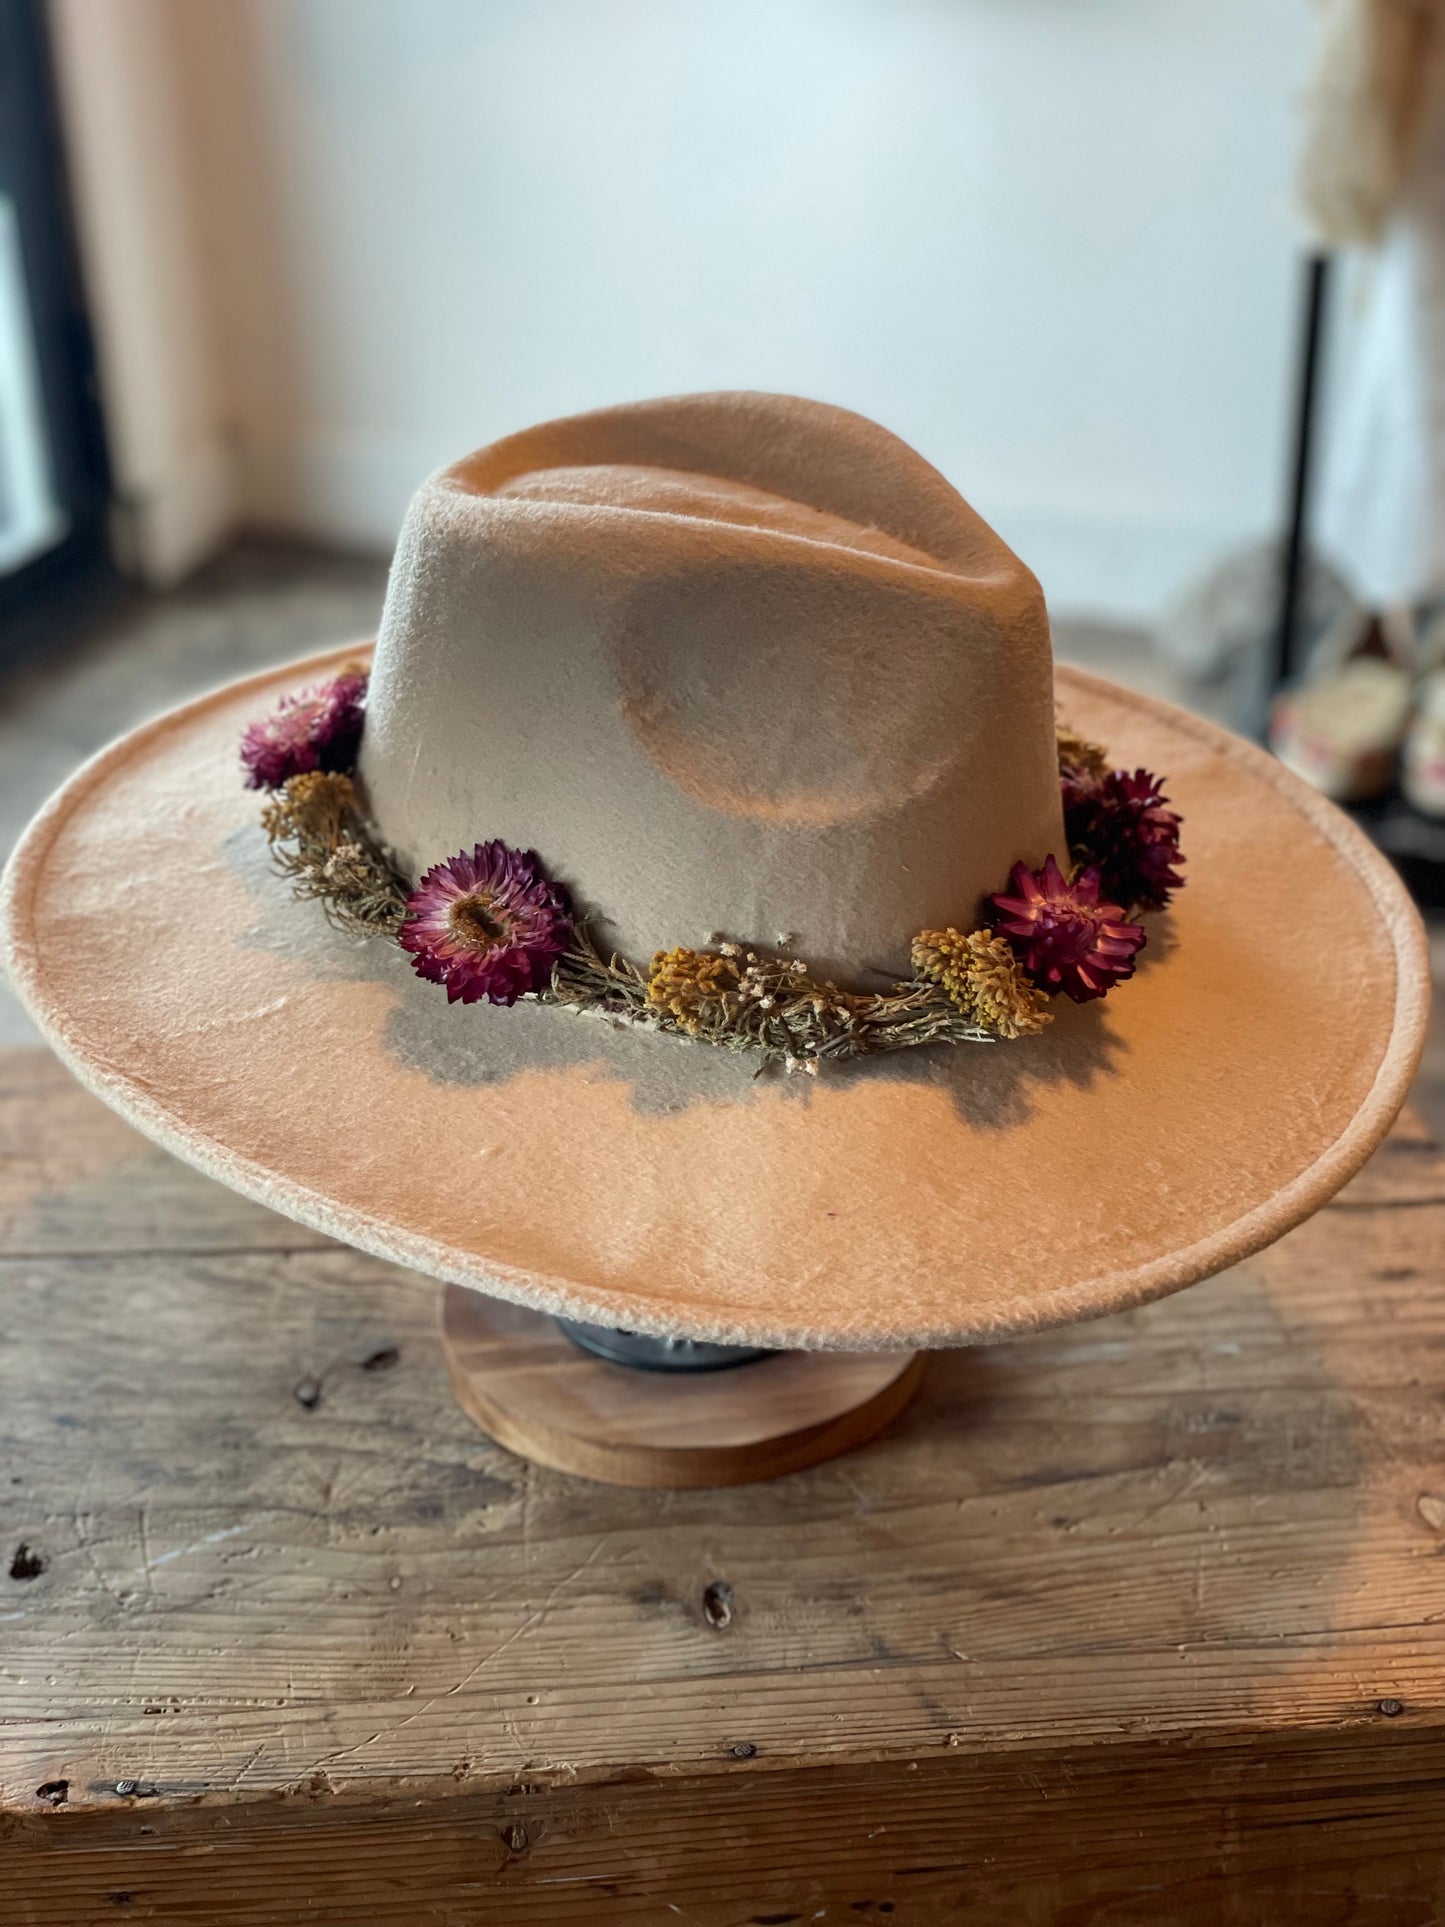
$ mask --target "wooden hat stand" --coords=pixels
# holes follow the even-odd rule
[[[922,1353],[759,1352],[650,1339],[564,1322],[449,1284],[442,1298],[442,1340],[452,1384],[460,1405],[481,1428],[508,1449],[547,1467],[611,1484],[659,1488],[694,1488],[743,1484],[799,1470],[846,1452],[874,1435],[907,1405],[922,1379]]]

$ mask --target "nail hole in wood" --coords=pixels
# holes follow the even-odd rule
[[[734,1606],[733,1588],[726,1581],[714,1581],[707,1585],[702,1596],[702,1611],[707,1624],[717,1631],[725,1630],[732,1622]]]
[[[33,1549],[24,1541],[18,1544],[9,1569],[9,1575],[12,1580],[23,1581],[33,1580],[43,1574],[47,1567],[48,1562],[44,1555]]]

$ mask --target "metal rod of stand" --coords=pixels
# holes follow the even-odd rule
[[[577,1347],[608,1362],[644,1371],[663,1373],[696,1373],[728,1370],[776,1355],[761,1347],[724,1345],[682,1338],[656,1337],[627,1330],[584,1323],[559,1316],[556,1321],[559,1328]]]
[[[1280,581],[1280,598],[1271,681],[1272,688],[1278,688],[1296,672],[1295,656],[1302,583],[1307,560],[1307,536],[1318,396],[1320,353],[1331,260],[1324,254],[1313,254],[1305,263],[1305,290],[1301,353],[1298,371],[1288,528]]]

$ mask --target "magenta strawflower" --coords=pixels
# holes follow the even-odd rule
[[[1022,862],[1015,863],[1010,879],[1010,894],[997,894],[988,898],[995,930],[1009,941],[1029,977],[1039,990],[1051,995],[1061,993],[1080,1003],[1103,997],[1113,985],[1133,975],[1136,955],[1146,941],[1142,928],[1126,922],[1120,905],[1101,899],[1099,870],[1091,867],[1080,870],[1070,881],[1050,854],[1041,871],[1033,872]]]
[[[546,876],[534,851],[518,851],[495,839],[429,869],[409,898],[397,941],[411,953],[416,974],[446,987],[449,1002],[473,1003],[485,998],[494,1004],[511,1006],[523,995],[546,987],[572,932],[566,893]]]
[[[1162,910],[1185,881],[1177,866],[1184,861],[1179,846],[1180,817],[1167,807],[1160,780],[1142,768],[1134,771],[1114,770],[1096,784],[1071,793],[1067,782],[1064,789],[1065,825],[1070,848],[1079,859],[1099,869],[1103,893],[1123,905],[1150,911]]]
[[[349,774],[355,765],[363,728],[368,677],[361,671],[348,671],[329,681],[285,698],[270,716],[249,726],[242,736],[241,755],[248,788],[276,790],[293,776],[317,770]]]

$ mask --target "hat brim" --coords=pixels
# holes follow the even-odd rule
[[[1420,919],[1391,868],[1340,812],[1252,745],[1179,710],[1067,668],[1057,672],[1061,714],[1123,764],[1161,771],[1185,822],[1188,886],[1151,929],[1140,973],[1102,1004],[1063,1005],[1042,1037],[860,1061],[813,1078],[754,1077],[748,1060],[551,1007],[450,1006],[393,944],[341,937],[270,870],[256,796],[240,787],[237,739],[282,694],[357,658],[353,647],[250,678],[176,710],[103,750],[58,793],[29,828],[6,873],[5,916],[13,978],[48,1039],[82,1081],[154,1140],[213,1177],[310,1226],[424,1273],[577,1319],[733,1343],[836,1349],[956,1346],[1108,1313],[1188,1285],[1262,1248],[1318,1208],[1362,1165],[1396,1116],[1418,1061],[1428,1009],[1428,962]]]

